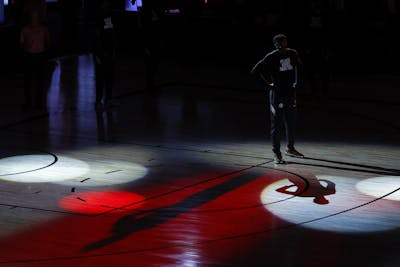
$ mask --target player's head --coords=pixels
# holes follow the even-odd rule
[[[283,34],[278,34],[274,36],[272,40],[274,45],[277,49],[286,48],[287,46],[287,36]]]

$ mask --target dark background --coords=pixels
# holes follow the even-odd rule
[[[250,0],[209,0],[206,5],[203,0],[161,0],[165,14],[160,25],[160,38],[162,45],[161,59],[175,61],[183,65],[204,64],[217,64],[249,70],[253,64],[272,48],[271,37],[280,31],[289,37],[289,46],[298,50],[308,68],[310,64],[310,53],[321,55],[326,61],[324,66],[330,73],[352,75],[384,74],[398,75],[400,71],[398,67],[399,57],[398,48],[399,0],[372,0],[368,1],[354,0],[297,1],[291,0],[260,1]],[[60,0],[56,3],[47,3],[46,21],[49,26],[53,45],[50,54],[51,58],[75,54],[90,53],[92,48],[95,0]],[[124,1],[114,0],[114,22],[117,35],[118,57],[140,56],[142,52],[142,45],[137,25],[137,13],[124,11]],[[17,7],[10,5],[5,8],[6,22],[0,26],[0,54],[1,58],[0,69],[2,73],[19,71],[20,65],[20,50],[18,44],[19,24]],[[310,23],[315,13],[311,7],[315,4],[320,6],[320,27],[312,27]],[[170,14],[172,9],[180,9],[180,14]]]

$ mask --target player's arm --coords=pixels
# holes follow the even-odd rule
[[[267,74],[266,67],[266,57],[264,58],[258,62],[256,64],[252,69],[250,74],[257,75],[269,86],[273,86],[273,83],[270,77],[271,76]]]
[[[298,88],[299,87],[301,83],[302,71],[302,65],[303,67],[302,61],[297,51],[296,50],[292,50],[294,51],[294,57],[295,61],[294,68],[294,77],[293,86],[294,88]]]

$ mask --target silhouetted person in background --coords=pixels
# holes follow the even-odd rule
[[[254,66],[251,72],[260,76],[267,86],[269,90],[270,109],[271,119],[271,131],[274,160],[276,164],[284,164],[285,162],[282,157],[280,149],[280,140],[282,136],[283,129],[285,124],[287,143],[287,148],[285,154],[289,156],[298,157],[305,157],[294,148],[295,138],[295,124],[296,102],[296,91],[299,86],[300,67],[301,63],[297,51],[287,47],[287,37],[283,34],[279,34],[273,37],[273,43],[276,49],[269,53]]]
[[[95,107],[97,110],[114,106],[117,104],[112,99],[112,94],[114,82],[115,60],[115,45],[114,26],[112,18],[112,6],[110,0],[99,0],[98,11],[96,15],[96,23],[94,49],[93,58],[94,56],[95,70],[96,92]]]
[[[161,21],[164,14],[164,8],[163,10],[162,0],[142,0],[142,7],[139,8],[138,24],[141,35],[141,38],[144,46],[146,70],[146,91],[153,93],[157,90],[155,83],[156,75],[158,68],[160,58],[161,42]],[[136,0],[132,0],[132,4],[136,4]]]
[[[14,22],[18,30],[20,30],[23,24],[23,9],[24,1],[22,0],[9,0],[9,2],[8,3],[12,11],[12,14]]]
[[[46,12],[47,8],[46,1],[44,0],[22,0],[22,9],[23,23],[28,23],[29,21],[30,14],[32,14],[32,12],[37,12],[40,18],[44,21],[46,17]]]
[[[113,141],[114,137],[113,133],[114,125],[113,111],[111,110],[106,110],[105,112],[98,110],[97,112],[96,110],[97,130],[97,136],[99,141],[104,141],[109,142]]]
[[[306,41],[305,62],[304,62],[306,73],[308,80],[308,84],[311,95],[319,97],[326,97],[328,92],[330,73],[328,61],[329,52],[328,54],[327,33],[327,18],[320,0],[312,0],[310,6],[307,23]]]
[[[58,0],[58,7],[60,15],[61,23],[61,29],[62,45],[63,53],[69,53],[74,52],[77,48],[77,22],[78,12],[80,1],[78,0]]]
[[[40,10],[35,9],[31,9],[27,15],[28,19],[28,24],[21,29],[20,36],[20,44],[24,54],[24,88],[25,98],[24,107],[29,108],[33,106],[38,109],[45,109],[46,104],[45,83],[45,76],[47,64],[47,52],[49,48],[50,42],[49,32],[47,26],[45,25],[41,16]]]

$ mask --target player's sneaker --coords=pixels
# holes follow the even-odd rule
[[[283,160],[281,152],[274,152],[274,163],[277,164],[284,164],[287,163]]]
[[[285,155],[293,157],[302,158],[304,158],[304,155],[296,150],[295,148],[287,148],[285,152]]]

